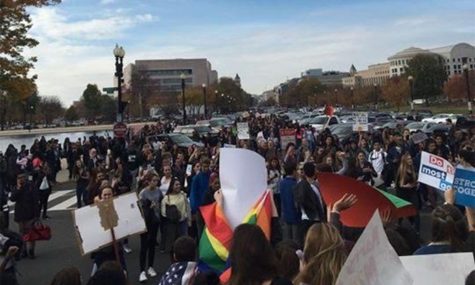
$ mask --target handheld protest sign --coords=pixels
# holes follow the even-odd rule
[[[472,167],[468,168],[463,168],[460,166],[456,168],[454,181],[453,188],[456,192],[456,203],[462,205],[473,208],[475,208],[475,168]]]
[[[418,181],[427,185],[438,189],[444,191],[452,187],[454,179],[455,168],[448,161],[441,157],[431,154],[427,152],[423,151],[421,154],[421,160],[418,178]]]
[[[140,209],[137,204],[138,199],[136,193],[129,193],[115,197],[111,201],[115,210],[116,218],[112,212],[107,213],[100,209],[98,205],[93,205],[87,206],[77,209],[72,212],[76,235],[79,243],[81,254],[84,255],[109,245],[113,242],[112,234],[111,230],[113,229],[114,233],[114,238],[118,240],[135,234],[139,234],[146,231],[145,223]],[[101,215],[106,219],[107,221],[102,220]],[[115,227],[109,229],[113,224]],[[105,211],[110,211],[110,208]],[[100,211],[103,211],[102,215]]]
[[[398,218],[416,215],[416,208],[410,203],[386,192],[372,187],[365,183],[352,178],[331,173],[318,173],[318,179],[320,186],[320,190],[324,200],[327,205],[331,205],[341,198],[345,193],[354,194],[358,200],[355,205],[341,213],[341,220],[344,225],[351,227],[365,227],[372,216],[375,210],[390,210],[394,218]]]
[[[264,158],[255,152],[244,149],[223,148],[220,152],[220,178],[221,186],[224,198],[224,212],[230,224],[233,229],[237,226],[242,223],[249,211],[263,194],[267,188],[267,172]]]
[[[409,273],[402,264],[397,254],[390,244],[383,227],[379,212],[375,211],[367,226],[354,246],[340,272],[335,285],[373,284],[398,285],[408,285],[413,284],[413,280]]]

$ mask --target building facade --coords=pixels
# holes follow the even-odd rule
[[[342,79],[349,76],[349,72],[331,71],[321,71],[323,70],[319,68],[317,69],[310,69],[302,73],[300,77],[305,78],[309,77],[318,79],[322,85],[329,86],[341,86],[342,84]]]
[[[212,70],[211,64],[207,59],[201,58],[203,59],[171,59],[149,60],[136,60],[134,64],[130,64],[124,68],[124,83],[130,85],[133,71],[136,70],[143,71],[158,89],[161,92],[181,92],[181,84],[182,80],[181,76],[184,75],[185,79],[185,83],[187,87],[195,87],[204,84],[208,86],[217,82],[218,78],[218,73],[214,70]]]
[[[343,78],[342,81],[343,87],[358,87],[363,86],[382,85],[389,79],[390,75],[390,63],[379,63],[377,64],[369,65],[367,70],[356,71],[353,65],[351,66],[350,71],[350,76]]]
[[[461,74],[463,71],[463,65],[466,64],[469,70],[475,70],[475,47],[466,43],[459,43],[454,45],[430,49],[424,49],[413,47],[403,50],[388,58],[390,65],[390,77],[404,74],[410,60],[415,56],[421,54],[433,55],[442,57],[447,75],[451,76],[455,74]]]

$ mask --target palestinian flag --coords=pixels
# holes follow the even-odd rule
[[[222,278],[226,279],[230,276],[227,262],[232,241],[233,231],[226,219],[223,211],[215,202],[213,204],[201,207],[200,210],[205,222],[205,227],[199,243],[199,247],[200,271],[213,271],[219,274],[224,273]],[[271,192],[268,189],[256,203],[245,217],[242,223],[256,224],[262,229],[268,239],[270,239],[271,228],[272,208]]]
[[[363,182],[355,180],[354,178],[331,173],[318,173],[318,179],[320,186],[320,191],[326,204],[331,205],[341,198],[346,193],[355,194],[358,200],[354,206],[346,210],[341,213],[341,220],[344,225],[350,227],[365,227],[371,218],[376,209],[383,211],[390,209],[393,218],[399,218],[413,216],[417,213],[415,206],[409,202],[399,198],[387,192],[374,188]]]

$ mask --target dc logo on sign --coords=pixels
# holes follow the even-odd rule
[[[452,188],[452,184],[444,180],[441,180],[439,187],[439,189],[442,189],[440,190],[445,191]]]

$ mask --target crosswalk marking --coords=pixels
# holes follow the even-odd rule
[[[75,206],[77,201],[76,200],[75,190],[63,190],[61,191],[56,191],[51,194],[48,200],[48,211],[55,211],[68,210]],[[15,202],[9,201],[8,204],[10,208],[10,213],[14,213],[14,208]]]
[[[77,200],[76,196],[74,196],[58,204],[53,207],[48,209],[50,211],[55,211],[64,210],[69,208],[75,205],[76,205]]]

